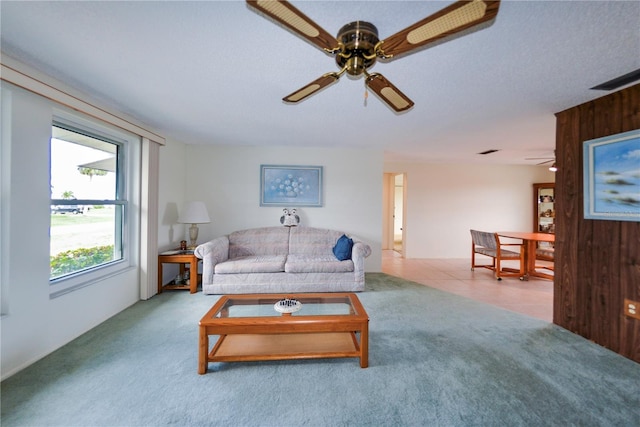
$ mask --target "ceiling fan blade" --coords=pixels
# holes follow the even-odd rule
[[[388,105],[397,112],[401,112],[407,110],[413,106],[414,102],[405,95],[385,78],[385,77],[377,73],[367,74],[365,82],[368,87],[375,93]]]
[[[317,79],[305,86],[290,94],[283,98],[283,101],[291,103],[295,103],[303,100],[335,82],[340,78],[339,74],[335,73],[328,73]]]
[[[500,1],[478,0],[460,0],[455,3],[395,34],[382,41],[380,46],[377,50],[378,54],[388,58],[402,54],[418,48],[427,44],[490,20],[494,18],[498,12]]]
[[[318,47],[330,53],[339,50],[339,42],[325,30],[288,2],[283,0],[247,0],[248,5],[272,18],[297,34],[305,38]]]

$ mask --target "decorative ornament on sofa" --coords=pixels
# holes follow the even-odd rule
[[[300,206],[321,207],[323,202],[322,198],[323,176],[323,166],[299,166],[261,165],[260,176],[260,183],[261,193],[260,206],[286,206],[295,205]]]
[[[286,227],[297,226],[300,222],[300,218],[297,214],[297,210],[294,208],[288,209],[283,209],[283,214],[280,219],[280,223]]]

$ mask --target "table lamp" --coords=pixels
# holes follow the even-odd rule
[[[186,203],[179,216],[178,221],[180,223],[191,224],[189,231],[190,242],[189,249],[195,249],[199,230],[197,224],[205,223],[209,223],[210,219],[206,208],[203,202],[199,201],[194,201]]]

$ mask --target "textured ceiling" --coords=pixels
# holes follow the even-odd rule
[[[1,51],[139,120],[169,138],[188,143],[373,148],[385,150],[385,161],[410,161],[470,163],[537,164],[525,158],[552,156],[555,143],[555,113],[609,93],[588,88],[640,68],[640,1],[503,1],[495,22],[485,28],[374,67],[416,103],[413,109],[396,115],[371,93],[365,106],[363,80],[343,76],[339,82],[297,105],[284,104],[281,98],[329,71],[338,71],[333,58],[247,7],[244,1],[14,2],[1,0]],[[343,24],[362,19],[376,24],[381,40],[448,5],[450,1],[295,1],[291,2],[330,33],[335,35]],[[499,152],[483,157],[475,153],[496,148]]]

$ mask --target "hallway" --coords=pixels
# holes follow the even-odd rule
[[[492,271],[484,268],[477,268],[471,272],[469,259],[404,259],[396,252],[392,250],[384,250],[382,257],[382,271],[387,274],[399,277],[445,291],[506,309],[512,311],[547,321],[551,323],[553,316],[553,281],[537,278],[531,278],[527,281],[521,281],[517,278],[511,277],[504,278],[500,281],[495,279]]]

